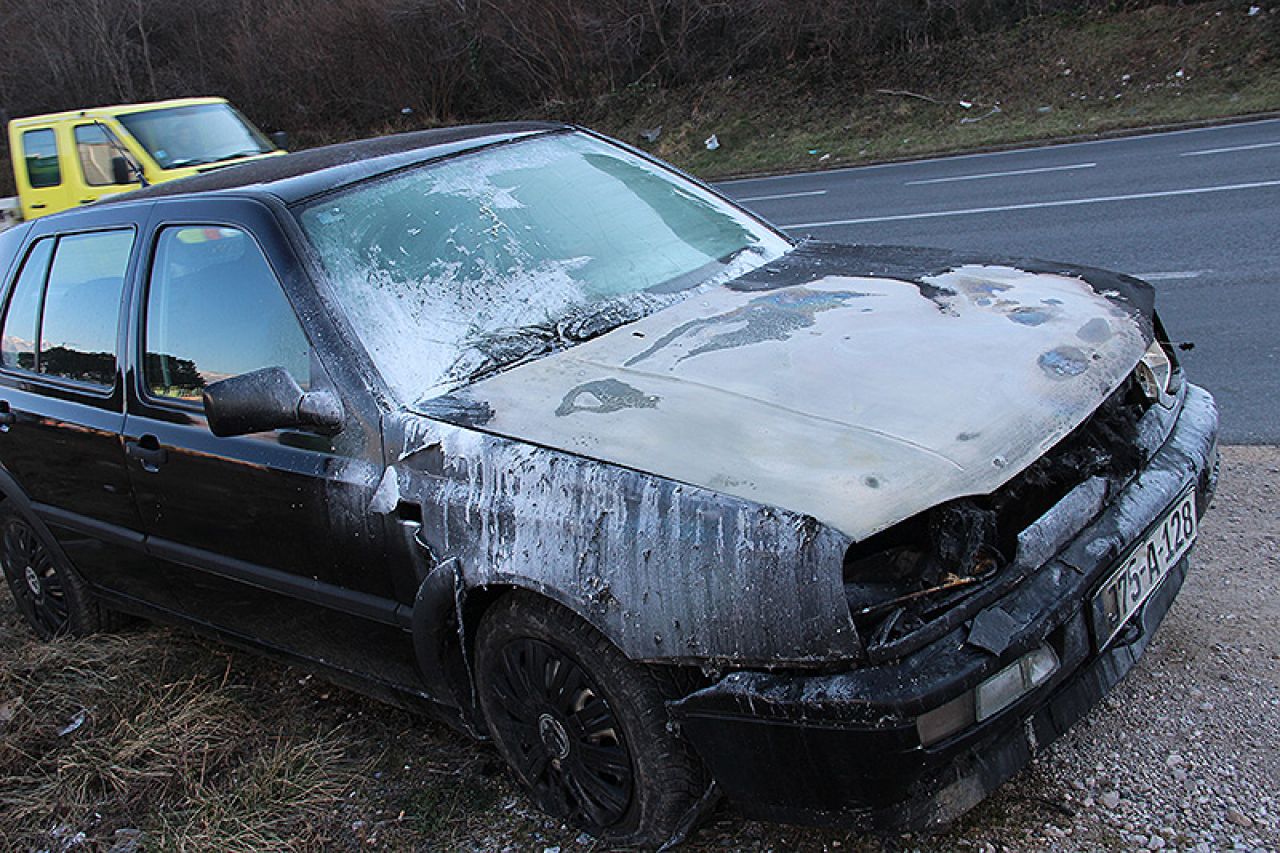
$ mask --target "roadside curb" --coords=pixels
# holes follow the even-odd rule
[[[728,173],[721,175],[697,177],[708,183],[715,183],[790,175],[811,174],[884,165],[917,162],[952,157],[1025,149],[1043,148],[1076,143],[1116,139],[1192,129],[1243,124],[1280,119],[1280,109],[1241,115],[1144,126],[1020,141],[954,149],[946,149],[900,157],[857,161],[843,161],[817,167],[807,165],[803,167]]]

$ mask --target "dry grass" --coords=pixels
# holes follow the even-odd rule
[[[5,613],[0,676],[0,839],[17,849],[68,846],[74,840],[104,843],[119,828],[142,828],[150,849],[246,851],[317,845],[325,840],[317,826],[360,768],[343,753],[340,730],[321,732],[274,721],[256,705],[254,692],[233,669],[234,655],[213,651],[177,633],[159,629],[43,644],[23,638],[13,613]]]
[[[945,42],[908,54],[885,57],[851,56],[841,78],[813,78],[797,68],[742,75],[678,91],[638,87],[589,102],[551,107],[553,117],[582,121],[645,148],[705,178],[793,169],[813,169],[1150,126],[1280,110],[1280,7],[1262,2],[1263,13],[1248,16],[1249,3],[1223,1],[1106,12],[1085,12],[1028,18],[1011,29]],[[641,141],[641,129],[663,127],[656,145]],[[721,146],[710,152],[703,143],[714,132]]]

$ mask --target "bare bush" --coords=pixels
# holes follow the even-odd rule
[[[535,111],[549,104],[587,99],[635,85],[669,86],[702,83],[745,72],[790,69],[828,79],[854,79],[870,57],[924,48],[942,40],[1001,27],[1029,14],[1150,3],[1107,0],[281,0],[271,5],[239,0],[6,0],[0,11],[0,118],[106,103],[210,93],[225,94],[265,126],[338,135],[395,128],[410,113],[414,124]]]

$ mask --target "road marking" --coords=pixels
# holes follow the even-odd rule
[[[995,178],[1094,168],[1097,163],[1085,163],[1060,166],[1035,168],[957,176],[904,182],[904,186],[912,186],[977,180]]]
[[[825,190],[806,191],[740,198],[734,200],[740,203],[765,201],[779,199],[825,195],[829,191]]]
[[[1280,146],[1280,141],[1254,144],[1186,152],[1179,155],[1184,157],[1191,156],[1199,156],[1233,152],[1260,149]]]
[[[1154,272],[1135,275],[1135,277],[1149,282],[1162,281],[1172,281],[1193,279],[1212,272],[1212,270],[1198,270],[1194,271]]]
[[[1095,204],[1245,190],[1280,186],[1280,180],[1267,181],[1163,191],[1056,201],[1027,203],[975,208],[892,215],[888,216],[789,224],[778,226],[785,229],[794,229],[828,227],[960,216],[1002,212]]]
[[[823,170],[810,170],[792,173],[741,178],[716,182],[717,187],[759,181],[773,181],[815,175],[824,176],[848,172],[907,167],[930,163],[995,157],[1095,145],[1100,145],[1162,137],[1205,133],[1249,127],[1256,127],[1280,123],[1280,119],[1264,119],[1259,121],[1240,122],[1170,131],[1162,131],[1056,144],[1050,143],[1019,148],[957,155],[948,155],[873,164],[849,166]]]

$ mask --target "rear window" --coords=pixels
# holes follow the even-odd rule
[[[23,152],[29,184],[33,188],[47,188],[57,186],[61,183],[61,178],[56,139],[53,129],[40,129],[23,132]]]
[[[0,361],[5,367],[31,371],[35,371],[35,357],[40,303],[54,243],[53,238],[45,238],[36,243],[29,253],[15,284],[5,317],[0,354]]]
[[[46,290],[40,337],[39,372],[83,382],[108,386],[115,381],[116,337],[124,280],[134,236],[132,231],[112,231],[61,237],[56,248]]]

